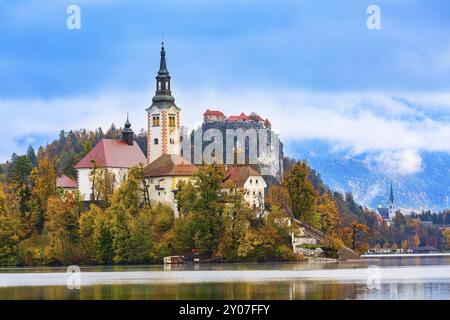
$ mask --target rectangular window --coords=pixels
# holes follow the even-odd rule
[[[172,114],[170,114],[169,117],[169,126],[170,126],[174,127],[175,125],[176,116]]]
[[[153,127],[157,127],[160,126],[160,119],[159,115],[153,115],[152,118],[152,125]]]

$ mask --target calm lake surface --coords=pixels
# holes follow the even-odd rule
[[[188,264],[176,267],[148,266],[81,267],[81,274],[67,274],[65,268],[0,268],[0,299],[172,299],[404,299],[450,299],[450,257],[427,257],[399,258],[372,259],[335,263],[237,264],[210,264],[196,265]],[[67,284],[72,285],[80,284],[80,289],[69,289]]]

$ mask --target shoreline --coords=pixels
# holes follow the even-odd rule
[[[441,257],[450,256],[450,252],[445,252],[443,253],[429,253],[425,254],[417,253],[416,254],[412,253],[391,254],[387,253],[383,254],[366,254],[360,255],[360,258],[387,258],[392,257],[390,258],[403,257]]]

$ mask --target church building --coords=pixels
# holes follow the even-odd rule
[[[111,171],[115,190],[125,181],[128,170],[133,167],[141,164],[146,166],[147,159],[137,143],[134,140],[134,134],[127,116],[127,119],[122,134],[122,139],[103,139],[99,141],[91,151],[76,164],[78,190],[84,201],[91,201],[95,199],[93,192],[92,172],[94,168],[99,169],[107,169],[110,173]]]
[[[92,201],[97,199],[93,193],[94,188],[92,178],[93,169],[106,169],[112,173],[114,189],[118,188],[125,180],[129,169],[139,165],[145,165],[144,173],[147,183],[149,199],[151,204],[163,203],[172,208],[176,217],[178,216],[178,207],[176,201],[177,189],[181,181],[188,182],[193,180],[193,176],[197,169],[195,165],[182,157],[181,148],[180,115],[181,109],[176,105],[171,90],[171,78],[167,67],[164,43],[162,43],[160,55],[160,63],[156,78],[155,94],[152,100],[152,104],[146,109],[148,122],[147,147],[147,156],[143,153],[138,144],[134,140],[134,134],[128,116],[122,132],[122,139],[102,139],[95,146],[75,167],[78,174],[77,184],[78,190],[85,201]],[[249,206],[260,212],[264,211],[264,192],[267,185],[260,173],[249,167],[235,167],[229,166],[225,180],[231,181],[244,192],[245,199]],[[243,124],[250,124],[255,123],[261,126],[270,126],[269,122],[256,115],[245,116],[241,114],[245,119],[238,119]],[[208,123],[227,120],[222,112],[208,110],[203,116]],[[237,122],[231,118],[229,122]]]
[[[389,204],[387,208],[379,206],[377,209],[379,214],[381,217],[382,218],[387,221],[391,221],[395,216],[397,210],[395,204],[394,205],[394,200],[393,187],[391,182]]]

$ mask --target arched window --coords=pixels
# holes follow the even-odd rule
[[[158,81],[158,90],[161,90],[161,81]]]
[[[156,146],[159,142],[157,138],[154,139],[154,143]]]
[[[176,121],[174,120],[176,120],[175,115],[171,114],[169,114],[169,126],[175,127],[174,126],[176,125]]]
[[[160,119],[159,115],[153,115],[152,118],[152,125],[153,127],[157,127],[160,126]]]

